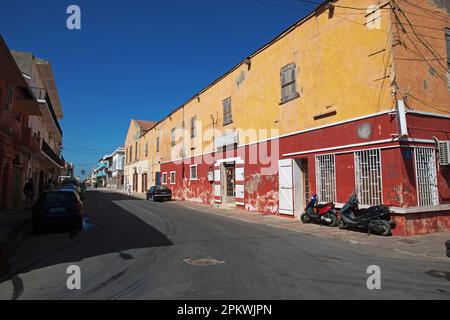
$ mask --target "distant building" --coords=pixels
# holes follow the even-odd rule
[[[110,184],[112,188],[119,189],[123,189],[124,187],[124,169],[125,153],[125,149],[122,147],[120,147],[114,151],[112,155],[112,160],[111,175],[112,179]]]

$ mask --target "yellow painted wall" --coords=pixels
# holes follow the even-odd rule
[[[365,15],[365,11],[335,8],[332,17],[327,10],[305,21],[296,28],[251,58],[251,68],[243,64],[199,95],[199,99],[194,99],[162,121],[156,128],[151,130],[147,135],[153,135],[152,131],[159,130],[161,137],[159,158],[164,162],[179,158],[181,154],[171,154],[170,129],[176,127],[181,128],[184,119],[185,128],[189,130],[191,117],[195,116],[202,124],[200,129],[205,130],[213,127],[211,116],[217,121],[219,130],[232,129],[248,130],[253,129],[279,130],[272,135],[284,134],[391,109],[395,106],[391,94],[391,72],[392,62],[389,11],[381,10],[381,29],[369,30],[365,24],[369,20]],[[281,94],[280,73],[281,67],[294,62],[297,67],[297,87],[300,97],[280,106]],[[223,127],[223,108],[222,101],[228,97],[232,98],[232,111],[233,123]],[[205,141],[193,150],[189,147],[186,151],[186,157],[213,151],[211,142]],[[372,4],[374,0],[340,0],[337,5],[364,8]],[[338,114],[315,121],[314,116],[331,111],[335,109]],[[251,142],[256,139],[250,139],[239,143]]]
[[[396,22],[394,29],[394,36],[397,40],[394,45],[395,63],[399,97],[407,95],[406,104],[409,109],[441,114],[450,114],[450,75],[448,79],[447,54],[445,29],[450,27],[450,16],[446,10],[440,9],[428,0],[416,0],[412,2],[401,1],[398,5],[404,11],[404,15],[397,11],[396,16],[391,19]]]

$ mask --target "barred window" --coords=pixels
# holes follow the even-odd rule
[[[318,198],[320,202],[336,202],[336,186],[335,163],[335,154],[330,154],[328,155],[320,155],[316,156],[316,178],[317,192]]]
[[[365,205],[378,205],[382,204],[382,186],[381,163],[381,153],[380,149],[372,149],[370,150],[356,151],[354,155],[355,159],[355,181],[357,194],[360,204]]]
[[[417,186],[418,200],[419,206],[435,206],[439,204],[437,184],[435,150],[431,148],[415,148],[415,158],[416,174]]]

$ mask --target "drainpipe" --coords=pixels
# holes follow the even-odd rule
[[[399,128],[399,138],[405,137],[408,136],[408,132],[406,116],[406,111],[404,101],[403,99],[397,99],[397,108],[396,108],[398,120]]]

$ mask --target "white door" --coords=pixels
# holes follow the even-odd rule
[[[283,214],[294,215],[293,200],[293,181],[292,183],[293,178],[292,159],[284,159],[279,161],[279,213]]]

